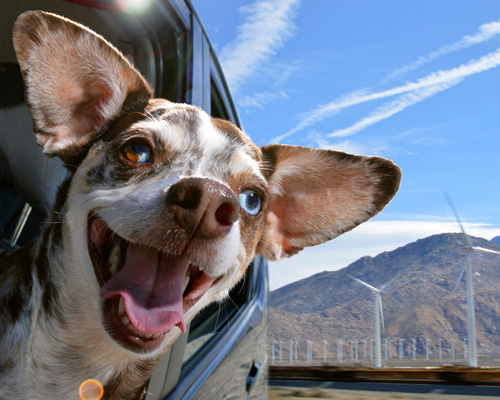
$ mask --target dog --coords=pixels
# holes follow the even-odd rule
[[[71,174],[59,189],[53,211],[36,245],[0,257],[0,399],[75,399],[83,381],[94,378],[103,385],[103,399],[140,399],[157,363],[197,313],[207,304],[224,299],[257,254],[273,260],[289,257],[308,247],[330,240],[374,216],[387,205],[399,188],[401,170],[389,160],[301,147],[274,144],[259,148],[233,123],[213,118],[195,106],[152,98],[152,91],[143,77],[117,49],[90,29],[63,17],[40,11],[21,13],[14,26],[13,41],[25,85],[26,102],[34,123],[34,133],[45,155],[59,157]]]

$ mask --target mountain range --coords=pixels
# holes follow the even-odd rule
[[[341,270],[320,273],[270,292],[270,340],[329,340],[374,337],[374,297],[371,291],[351,278],[355,277],[377,287],[390,283],[382,293],[385,329],[381,336],[401,337],[406,339],[417,338],[417,351],[423,353],[425,338],[430,339],[430,348],[435,348],[440,338],[448,342],[452,340],[461,341],[467,334],[467,310],[465,272],[453,295],[454,289],[466,259],[465,242],[462,234],[445,233],[421,239],[390,252],[385,252],[373,257],[363,257]],[[474,282],[477,338],[480,351],[500,344],[500,255],[474,253],[472,259],[474,274]],[[471,237],[473,245],[500,251],[500,244],[486,239]]]

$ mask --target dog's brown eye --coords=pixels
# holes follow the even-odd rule
[[[139,141],[135,141],[125,145],[122,150],[122,155],[128,160],[135,163],[146,163],[150,162],[152,152],[151,148],[147,143]]]

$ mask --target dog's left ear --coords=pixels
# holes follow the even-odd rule
[[[57,15],[39,11],[28,11],[19,16],[14,26],[13,37],[14,45],[25,83],[25,94],[29,110],[34,122],[34,129],[38,142],[42,147],[44,153],[50,156],[58,156],[67,164],[71,164],[89,143],[118,116],[138,110],[143,109],[152,95],[151,89],[143,78],[126,59],[123,55],[104,39],[87,28]]]
[[[319,150],[295,146],[271,145],[262,148],[263,158],[263,171],[269,183],[271,197],[264,234],[256,252],[271,260],[292,256],[308,246],[314,246],[332,239],[374,216],[386,206],[398,190],[401,177],[401,170],[390,161],[379,157],[365,157],[327,150]]]

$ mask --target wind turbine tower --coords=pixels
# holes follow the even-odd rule
[[[469,355],[469,367],[477,367],[477,347],[475,323],[474,293],[473,284],[473,271],[471,258],[474,252],[479,252],[483,253],[500,255],[500,252],[480,247],[473,246],[469,236],[466,233],[457,211],[452,201],[450,196],[446,194],[446,198],[453,212],[463,234],[467,246],[465,250],[467,253],[465,264],[458,278],[453,294],[454,294],[463,275],[464,271],[466,271],[467,279],[467,292],[468,314],[468,333]]]
[[[375,317],[374,315],[375,323],[375,344],[376,364],[376,368],[381,368],[381,349],[380,326],[381,321],[382,323],[382,329],[385,330],[382,304],[381,293],[395,278],[393,278],[387,283],[383,285],[379,289],[357,278],[350,276],[354,280],[371,290],[374,294],[375,300]]]

